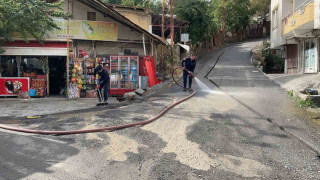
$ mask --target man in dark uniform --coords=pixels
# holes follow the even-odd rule
[[[97,73],[99,76],[99,83],[98,88],[101,93],[103,88],[104,90],[104,101],[102,102],[107,102],[108,97],[109,81],[110,81],[109,74],[106,68],[104,68],[100,65],[99,65],[95,68],[94,72],[94,76],[95,78]]]
[[[189,90],[191,90],[192,82],[193,75],[192,77],[191,73],[194,73],[194,70],[196,66],[196,59],[194,55],[192,55],[188,57],[183,59],[181,62],[181,66],[184,68],[183,73],[183,79],[184,87],[183,91],[187,91],[186,90],[187,79],[189,79]]]

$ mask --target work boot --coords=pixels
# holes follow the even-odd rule
[[[189,92],[193,92],[193,91],[190,87]]]
[[[183,90],[185,93],[186,89],[186,88],[184,88]]]

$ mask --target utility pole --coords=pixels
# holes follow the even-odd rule
[[[162,22],[161,35],[163,36],[161,36],[165,41],[164,28],[164,18],[165,20],[164,16],[165,4],[165,0],[162,0]],[[162,72],[164,75],[164,47],[165,49],[164,45],[161,45],[161,64]]]
[[[171,36],[170,34],[171,38],[171,48],[172,64],[172,69],[174,65],[173,48],[174,50],[174,26],[173,11],[173,1],[175,0],[170,0],[170,30]]]
[[[70,1],[68,0],[67,3],[67,53],[66,68],[67,72],[66,70],[67,77],[66,78],[67,92],[67,96],[69,93],[69,24],[70,8]]]

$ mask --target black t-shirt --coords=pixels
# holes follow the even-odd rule
[[[194,70],[196,66],[196,62],[195,58],[194,60],[190,60],[192,59],[189,57],[186,58],[181,61],[181,66],[186,68],[187,69],[192,72],[194,72]]]
[[[103,81],[109,81],[109,74],[107,69],[105,68],[103,68],[101,72],[98,72],[97,67],[94,71],[94,75],[95,77],[97,73],[98,74],[100,78],[99,79],[100,83]]]

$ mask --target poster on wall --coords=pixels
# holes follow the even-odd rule
[[[111,22],[96,21],[78,20],[70,20],[69,23],[69,31],[70,39],[89,40],[113,41],[117,41],[118,40],[118,36],[117,23]],[[45,39],[66,39],[67,37],[67,21],[63,19],[54,19],[54,21],[60,29],[52,29],[54,30],[48,32],[47,35],[49,37],[45,37]],[[23,36],[16,32],[12,32],[10,35],[13,37],[18,38],[23,38]],[[31,34],[27,37],[32,38]]]
[[[21,92],[29,92],[30,85],[29,80],[30,79],[25,77],[19,78],[11,78],[9,77],[3,78],[1,76],[0,81],[0,96],[18,96],[18,93]]]
[[[75,20],[71,20],[69,24],[70,36],[71,39],[93,40],[110,41],[117,41],[117,25],[116,23],[108,22],[97,21]],[[59,29],[55,29],[49,32],[48,33],[49,38],[52,39],[59,39],[63,38],[63,39],[67,38],[67,21],[62,19],[54,19],[55,23],[61,28]]]

